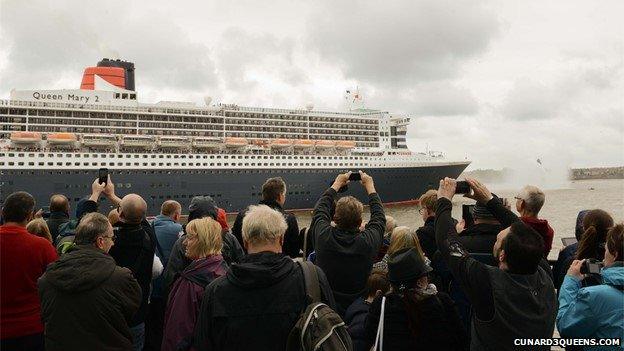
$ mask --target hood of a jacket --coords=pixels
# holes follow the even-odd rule
[[[188,265],[183,271],[182,275],[191,278],[195,281],[203,282],[203,286],[207,285],[214,276],[213,273],[218,276],[222,275],[226,270],[223,264],[224,263],[222,255],[211,255],[207,257],[195,260]]]
[[[191,199],[189,207],[189,213],[187,221],[189,222],[195,219],[201,218],[209,216],[216,220],[218,216],[218,209],[214,200],[209,196],[196,196]]]
[[[603,283],[606,284],[616,286],[624,286],[624,267],[621,262],[616,262],[613,266],[603,269],[601,273],[603,279]]]
[[[522,217],[521,219],[524,223],[528,225],[541,234],[546,234],[550,231],[550,227],[547,220],[529,217]]]
[[[112,257],[95,247],[84,245],[79,245],[60,257],[56,262],[50,264],[45,274],[46,280],[59,290],[75,293],[92,290],[98,287],[112,275],[116,267],[115,261]]]
[[[121,222],[117,222],[115,229],[117,237],[114,245],[118,245],[126,247],[130,247],[143,246],[144,234],[143,227],[139,224],[133,224]]]
[[[288,276],[295,267],[294,262],[288,257],[282,254],[270,252],[262,252],[244,256],[239,263],[233,263],[227,274],[227,279],[233,284],[242,288],[264,288],[272,285]]]

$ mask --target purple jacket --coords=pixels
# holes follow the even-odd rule
[[[164,323],[164,329],[162,346],[161,351],[175,351],[181,349],[188,349],[192,344],[192,337],[197,318],[205,288],[211,281],[218,277],[225,275],[227,267],[221,255],[211,255],[211,256],[193,261],[181,274],[176,280],[170,293]]]

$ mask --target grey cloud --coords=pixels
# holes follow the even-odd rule
[[[145,10],[139,13],[132,13],[123,1],[82,4],[64,1],[51,3],[43,1],[4,1],[2,7],[0,24],[3,35],[4,46],[8,52],[6,65],[1,73],[0,91],[5,92],[12,88],[38,88],[52,86],[64,73],[76,76],[75,88],[79,86],[82,70],[86,66],[94,65],[103,57],[115,57],[135,62],[137,73],[137,89],[141,89],[141,85],[148,85],[153,88],[170,87],[182,90],[199,90],[216,85],[216,77],[209,49],[204,45],[192,42],[186,33],[166,14],[155,11]],[[116,12],[117,7],[127,10]]]
[[[454,85],[448,82],[429,82],[419,84],[412,87],[396,90],[382,89],[378,91],[369,98],[370,102],[381,108],[389,110],[394,112],[405,113],[415,116],[465,116],[477,114],[479,110],[479,106],[477,101],[473,95],[468,89]]]
[[[328,1],[308,23],[308,41],[311,47],[315,48],[325,61],[339,64],[347,77],[368,83],[406,86],[422,81],[431,81],[455,77],[462,61],[471,58],[485,50],[492,39],[498,32],[499,25],[494,15],[479,2],[426,0],[420,1],[403,0],[385,3],[380,7],[378,2],[363,1],[335,2]]]
[[[514,87],[509,92],[503,108],[503,114],[512,119],[521,120],[531,120],[552,118],[557,112],[561,104],[561,102],[553,91],[541,83],[526,80],[522,80],[515,83]]]
[[[252,88],[257,85],[257,81],[247,75],[251,69],[270,74],[288,85],[295,86],[306,83],[308,79],[304,71],[295,65],[293,56],[296,49],[294,40],[289,38],[280,39],[270,34],[256,34],[250,33],[240,28],[230,28],[223,33],[216,56],[219,75],[227,88],[237,90]]]

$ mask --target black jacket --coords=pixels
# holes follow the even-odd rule
[[[302,247],[302,237],[300,240],[298,223],[296,217],[291,213],[286,213],[280,204],[274,201],[265,201],[263,200],[258,203],[261,205],[266,205],[269,207],[282,213],[287,223],[287,229],[284,236],[284,240],[282,248],[283,253],[293,258],[300,256],[300,250]],[[242,225],[243,219],[248,210],[248,208],[238,213],[232,228],[232,233],[237,239],[241,246],[244,247],[242,236]]]
[[[472,305],[473,313],[472,321],[471,350],[491,349],[496,350],[514,350],[513,338],[548,338],[552,336],[557,309],[557,302],[550,269],[541,268],[548,265],[543,258],[536,272],[531,274],[516,274],[489,266],[474,259],[462,245],[456,232],[451,216],[452,204],[447,198],[439,198],[437,202],[435,229],[438,248],[444,260],[463,291]],[[499,199],[494,198],[487,203],[487,207],[495,216],[504,228],[521,219],[503,206]],[[537,349],[551,349],[545,347]]]
[[[348,326],[348,331],[351,337],[353,344],[353,351],[370,351],[370,346],[365,338],[365,324],[369,311],[370,305],[364,298],[360,297],[353,302],[346,310],[344,321]]]
[[[468,252],[473,253],[481,253],[492,254],[495,241],[496,243],[496,238],[499,232],[504,229],[500,224],[480,223],[464,229],[459,235],[459,241]]]
[[[435,220],[435,216],[428,217],[423,226],[416,230],[416,234],[419,240],[420,245],[423,250],[425,254],[429,259],[433,259],[434,255],[437,250],[437,246],[435,240],[435,230],[434,226]]]
[[[64,223],[66,223],[70,221],[69,215],[67,213],[60,211],[54,211],[56,212],[51,212],[49,218],[45,219],[47,224],[52,238],[52,242],[56,242],[55,241],[59,233],[59,226]]]
[[[334,199],[338,193],[330,187],[322,196],[317,203],[313,214],[315,246],[316,256],[315,264],[321,268],[325,273],[331,286],[338,305],[338,312],[342,317],[349,305],[359,297],[364,295],[365,285],[378,252],[382,244],[386,221],[383,206],[377,193],[369,194],[370,218],[364,231],[346,231],[332,226],[331,210]]]
[[[42,311],[42,318],[45,325],[46,350],[132,350],[132,339],[129,327],[131,321],[141,302],[141,289],[129,269],[116,266],[115,261],[109,255],[94,247],[80,245],[60,257],[58,261],[51,264],[38,282]]]
[[[186,257],[184,245],[183,243],[186,237],[185,233],[175,242],[171,250],[171,253],[163,274],[163,291],[166,302],[167,300],[170,288],[177,278],[178,275],[183,272],[192,261]],[[227,229],[222,229],[222,238],[223,242],[222,255],[225,262],[229,265],[235,262],[239,262],[244,255],[243,249],[234,236]]]
[[[447,294],[441,293],[427,297],[420,301],[418,306],[417,317],[420,322],[417,337],[410,330],[408,320],[408,312],[402,296],[395,293],[392,293],[386,296],[383,346],[384,350],[465,350],[468,346],[468,339],[461,323],[453,302]],[[381,306],[382,296],[375,299],[371,305],[365,327],[366,351],[374,344],[381,312]]]
[[[206,289],[195,331],[195,347],[199,350],[285,350],[287,337],[300,315],[310,302],[305,293],[303,273],[300,266],[285,255],[267,252],[246,255],[240,262],[232,265],[226,276],[215,279]],[[317,268],[323,301],[334,309],[335,303],[328,283],[322,271]]]
[[[142,298],[141,305],[134,318],[130,326],[132,327],[144,323],[147,312],[147,307],[152,277],[152,271],[155,249],[155,243],[153,229],[145,219],[141,224],[129,224],[121,222],[117,223],[115,230],[116,240],[114,246],[110,249],[109,253],[115,260],[117,265],[123,267],[129,268],[141,287],[142,291]]]

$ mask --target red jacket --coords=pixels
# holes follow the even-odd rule
[[[521,217],[521,220],[526,224],[533,228],[537,232],[541,235],[544,241],[544,257],[547,257],[551,250],[554,234],[553,228],[549,225],[547,220],[528,217]]]
[[[40,303],[37,288],[37,280],[45,272],[47,265],[57,259],[56,251],[48,240],[28,233],[25,227],[2,225],[0,229],[0,285],[1,289],[0,300],[0,339],[14,338],[43,332],[44,328],[41,320]]]
[[[217,223],[218,221],[222,228],[228,230],[229,228],[229,226],[227,222],[227,215],[224,209],[218,208],[217,217]]]

